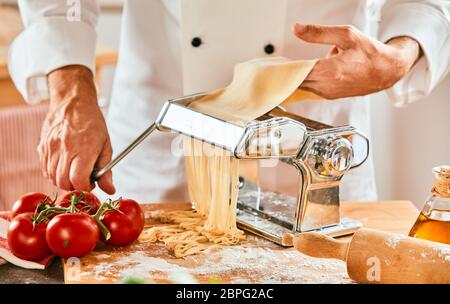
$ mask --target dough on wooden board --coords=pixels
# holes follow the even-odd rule
[[[167,225],[151,227],[144,232],[139,240],[153,242],[160,241],[164,242],[167,248],[173,252],[176,257],[182,257],[202,251],[215,245],[234,245],[245,239],[243,232],[236,227],[236,208],[238,192],[238,160],[232,157],[229,152],[191,138],[185,138],[184,143],[187,178],[190,198],[196,211],[163,211],[154,213],[152,217]],[[192,103],[190,107],[207,114],[229,121],[250,121],[270,111],[281,103],[310,98],[315,95],[303,92],[298,88],[314,66],[316,60],[300,60],[294,61],[281,57],[255,59],[236,65],[232,82],[225,88],[215,91],[199,100]]]

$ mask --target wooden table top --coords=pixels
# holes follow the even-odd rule
[[[184,259],[174,259],[161,244],[135,244],[122,248],[113,248],[105,246],[96,249],[93,253],[81,258],[81,271],[83,275],[75,280],[68,279],[67,273],[72,270],[70,265],[64,264],[64,269],[66,276],[65,283],[114,283],[121,282],[124,277],[124,273],[130,273],[135,270],[144,271],[149,271],[149,276],[145,278],[153,282],[174,282],[167,278],[168,273],[172,266],[181,271],[187,271],[195,274],[195,279],[201,282],[208,282],[208,278],[219,277],[221,282],[248,282],[252,283],[267,282],[264,268],[261,264],[276,263],[273,267],[279,268],[275,282],[291,282],[326,283],[348,283],[350,279],[346,275],[345,264],[335,260],[330,266],[324,261],[323,268],[320,260],[307,257],[299,253],[292,248],[282,248],[271,243],[249,240],[249,245],[223,248],[230,254],[236,248],[236,255],[240,258],[243,253],[248,254],[247,249],[274,256],[274,261],[256,261],[254,273],[251,267],[243,271],[238,264],[233,264],[238,270],[230,269],[230,265],[226,265],[226,273],[220,273],[222,260],[213,254],[212,256],[203,253]],[[382,201],[378,202],[342,202],[342,215],[361,221],[365,227],[403,234],[407,234],[415,221],[419,212],[410,201]],[[160,209],[176,209],[187,208],[190,204],[184,203],[180,204],[153,204],[144,206],[145,212]],[[294,280],[283,281],[280,271],[285,268],[293,273],[292,266],[300,272],[304,272],[304,278],[299,276]],[[218,268],[210,273],[203,273],[204,264],[217,257],[217,263],[210,264],[211,268]],[[151,264],[146,266],[143,260]],[[164,269],[159,272],[158,267],[162,267]],[[137,269],[136,264],[142,269]]]
[[[381,230],[406,234],[414,222],[418,214],[418,211],[413,204],[407,201],[383,201],[381,202],[342,203],[342,213],[346,216],[352,217],[361,221],[366,227],[379,229]],[[59,259],[56,259],[45,271],[37,270],[29,270],[20,268],[11,264],[8,264],[0,266],[0,284],[15,283],[28,283],[35,284],[44,283],[51,284],[64,283],[64,273]],[[176,208],[185,207],[187,204],[176,204],[168,206],[164,205],[170,208]],[[162,205],[150,205],[145,209],[153,210]],[[106,283],[102,281],[97,283]]]
[[[417,218],[419,212],[415,206],[409,201],[380,201],[376,202],[341,203],[342,215],[350,217],[363,223],[363,227],[377,229],[388,232],[407,234]]]

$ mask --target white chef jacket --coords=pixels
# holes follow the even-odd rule
[[[397,36],[409,36],[418,40],[425,54],[400,82],[386,92],[395,105],[407,104],[427,95],[445,75],[449,69],[450,55],[450,1],[442,0],[250,0],[128,0],[124,6],[118,65],[116,70],[107,122],[115,155],[124,148],[152,122],[167,99],[187,94],[212,90],[230,83],[234,64],[257,57],[283,56],[295,59],[306,59],[323,57],[331,47],[302,42],[291,33],[291,27],[294,22],[324,24],[351,24],[363,32],[384,41]],[[35,103],[47,97],[46,76],[52,70],[71,64],[83,65],[94,71],[96,35],[95,27],[99,11],[97,1],[82,0],[78,15],[72,1],[60,0],[18,1],[26,29],[19,35],[10,48],[9,69],[16,86],[29,103]],[[114,181],[119,194],[144,202],[177,201],[186,200],[184,165],[180,155],[172,152],[174,134],[155,133],[113,169]],[[357,97],[331,101],[305,101],[289,106],[289,111],[333,125],[351,124],[370,136],[369,97]],[[345,176],[341,186],[341,197],[346,200],[376,200],[373,163],[371,156],[363,166]],[[280,186],[296,186],[295,174],[275,173],[262,175]]]

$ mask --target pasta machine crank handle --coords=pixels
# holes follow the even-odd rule
[[[94,169],[91,175],[90,180],[93,184],[102,176],[107,172],[110,170],[120,161],[126,156],[154,131],[156,128],[156,123],[154,123],[148,128],[117,156],[108,163],[105,167],[101,168],[94,168]]]

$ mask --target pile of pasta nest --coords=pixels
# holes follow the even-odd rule
[[[197,253],[213,246],[238,244],[245,239],[245,234],[236,227],[236,210],[238,187],[238,160],[230,156],[228,152],[222,149],[191,138],[184,138],[186,172],[188,183],[189,194],[195,210],[156,211],[152,213],[152,218],[166,225],[152,227],[144,231],[140,239],[142,241],[156,242],[161,241],[177,258]]]
[[[140,238],[140,242],[163,242],[176,258],[194,254],[215,246],[226,246],[238,244],[245,240],[245,234],[236,227],[236,213],[238,189],[238,178],[239,160],[231,156],[229,152],[204,142],[186,136],[183,143],[189,195],[195,210],[155,211],[151,217],[162,224],[145,229]],[[256,59],[236,65],[232,82],[228,87],[216,91],[191,104],[190,107],[210,115],[229,121],[250,121],[266,113],[283,102],[290,100],[298,100],[310,97],[309,93],[304,95],[298,88],[314,65],[315,60],[298,60],[294,61],[281,57]]]

